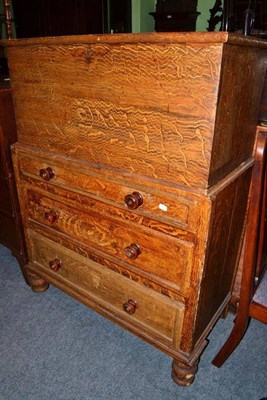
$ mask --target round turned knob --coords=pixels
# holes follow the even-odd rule
[[[58,213],[54,211],[50,210],[52,211],[45,212],[45,219],[51,224],[53,224],[58,218]]]
[[[123,310],[129,314],[131,315],[134,314],[137,308],[137,304],[135,300],[130,299],[125,303],[123,305]]]
[[[131,245],[126,247],[124,250],[126,256],[132,259],[136,259],[141,253],[141,249],[140,248],[137,244],[133,243]]]
[[[125,196],[124,200],[125,204],[129,209],[134,210],[136,209],[143,204],[143,198],[141,194],[137,192],[133,192],[132,194],[129,194]]]
[[[48,181],[52,179],[53,177],[54,179],[55,173],[51,167],[48,167],[44,169],[40,169],[39,174],[42,179],[46,181]]]
[[[62,265],[62,263],[60,259],[56,258],[54,260],[49,262],[49,265],[52,270],[56,272],[57,272]]]

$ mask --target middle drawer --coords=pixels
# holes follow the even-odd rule
[[[128,268],[145,275],[156,282],[164,285],[164,280],[173,286],[182,294],[186,295],[189,287],[194,248],[194,244],[153,230],[128,221],[119,220],[101,213],[100,207],[83,207],[82,202],[77,202],[57,196],[52,197],[49,193],[44,194],[31,188],[26,190],[29,223],[38,223],[91,247],[127,264]]]

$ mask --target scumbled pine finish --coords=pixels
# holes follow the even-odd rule
[[[173,357],[172,377],[178,384],[187,385],[193,382],[199,357],[206,344],[206,337],[230,299],[245,212],[251,172],[256,127],[266,67],[267,43],[256,40],[220,33],[164,33],[156,34],[92,35],[6,41],[13,92],[19,140],[13,148],[13,157],[30,259],[27,270],[34,291],[43,291],[51,283]]]

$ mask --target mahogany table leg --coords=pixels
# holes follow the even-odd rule
[[[257,277],[257,259],[262,260],[263,249],[263,245],[266,235],[265,230],[266,206],[267,168],[267,137],[266,132],[260,131],[258,135],[255,153],[255,160],[253,168],[250,192],[250,197],[247,220],[246,233],[244,245],[244,249],[243,266],[240,293],[240,299],[232,332],[223,346],[212,362],[215,366],[219,367],[225,362],[235,349],[241,340],[245,333],[251,316],[250,309],[255,291],[255,277]]]
[[[46,281],[35,274],[31,272],[28,272],[29,283],[31,287],[34,292],[42,292],[48,289],[49,285]]]
[[[195,378],[198,368],[198,364],[199,360],[198,358],[193,366],[189,365],[176,360],[173,361],[172,366],[172,374],[171,374],[173,381],[177,384],[181,386],[188,386],[192,384]]]
[[[222,366],[236,348],[240,342],[244,335],[246,331],[249,319],[247,318],[240,320],[235,322],[234,326],[230,335],[225,343],[219,352],[214,359],[213,358],[212,364],[219,368],[220,367]]]

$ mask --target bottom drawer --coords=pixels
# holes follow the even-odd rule
[[[179,345],[182,327],[184,311],[184,305],[168,298],[122,276],[57,244],[30,230],[29,235],[31,246],[30,253],[32,268],[42,276],[43,271],[47,280],[51,279],[51,283],[61,288],[68,293],[79,299],[82,293],[89,301],[90,306],[110,318],[123,325],[142,336],[142,332],[152,337],[156,335],[158,339],[175,347]]]

